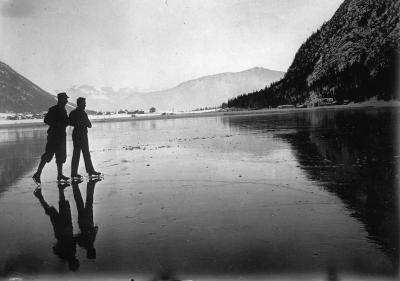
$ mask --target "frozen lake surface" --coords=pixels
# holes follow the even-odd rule
[[[368,277],[375,280],[397,279],[399,255],[398,248],[398,172],[399,152],[397,148],[398,108],[382,109],[323,110],[252,116],[237,116],[97,123],[88,131],[92,157],[96,169],[105,174],[104,180],[96,183],[87,181],[59,190],[56,180],[56,166],[54,160],[43,169],[41,201],[32,194],[35,186],[31,178],[45,147],[46,127],[0,129],[0,278],[87,280],[114,278],[124,280],[263,280],[267,279],[290,280],[339,280],[343,278],[364,280]],[[71,225],[72,238],[66,243],[57,238],[57,227]],[[68,159],[63,171],[69,176],[72,151],[71,131],[67,130]],[[83,224],[98,226],[90,235],[82,236]],[[82,157],[79,172],[85,174]]]

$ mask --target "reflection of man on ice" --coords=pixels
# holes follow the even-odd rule
[[[72,136],[73,142],[73,153],[71,167],[71,178],[81,178],[82,176],[78,174],[78,169],[81,150],[83,155],[86,170],[89,176],[98,176],[102,173],[95,171],[92,163],[89,149],[88,136],[87,134],[88,132],[87,128],[91,128],[92,126],[90,121],[85,111],[86,101],[82,96],[77,99],[77,108],[70,113],[69,117],[70,125],[74,127]]]
[[[80,230],[80,234],[73,235],[73,228],[70,203],[65,197],[63,190],[71,184],[67,183],[58,183],[59,193],[59,210],[47,203],[44,198],[41,189],[37,188],[34,192],[45,212],[50,218],[53,228],[55,237],[57,241],[53,248],[54,254],[63,260],[67,261],[70,270],[75,271],[79,269],[80,264],[77,258],[77,251],[76,246],[77,244],[86,250],[87,259],[96,259],[96,251],[94,244],[98,229],[93,220],[93,202],[95,186],[97,182],[101,181],[100,177],[95,179],[90,179],[87,184],[86,202],[83,201],[79,186],[82,181],[72,181],[73,192],[78,212],[78,223]]]
[[[73,236],[73,229],[70,204],[68,200],[66,200],[64,194],[64,189],[70,184],[66,183],[58,183],[59,193],[59,211],[57,211],[55,207],[48,205],[44,198],[42,194],[41,189],[36,189],[34,194],[38,199],[46,213],[50,218],[53,227],[55,238],[58,240],[53,249],[54,254],[60,258],[67,261],[69,266],[70,270],[74,271],[78,270],[80,264],[76,256],[76,242]]]
[[[86,201],[84,204],[77,180],[72,182],[73,193],[75,200],[78,212],[78,224],[80,229],[80,233],[74,237],[79,246],[83,247],[87,251],[86,254],[88,259],[96,259],[96,249],[94,248],[94,244],[98,230],[98,226],[94,226],[93,215],[93,201],[95,184],[102,179],[90,179],[87,183]]]

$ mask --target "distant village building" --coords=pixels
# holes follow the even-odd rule
[[[155,107],[151,107],[149,110],[149,113],[155,113],[156,112],[156,108]]]
[[[311,105],[315,107],[320,106],[324,106],[333,105],[337,104],[337,101],[335,99],[331,98],[316,98],[318,99],[314,99],[311,103]]]
[[[292,105],[288,105],[290,104],[286,105],[279,105],[278,108],[281,109],[289,108],[293,108],[296,106]]]

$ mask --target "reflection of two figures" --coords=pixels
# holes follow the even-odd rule
[[[98,227],[94,225],[93,218],[93,200],[95,184],[102,179],[92,179],[87,182],[87,187],[86,202],[83,201],[79,186],[80,182],[74,181],[72,184],[73,193],[78,213],[78,224],[80,229],[79,233],[74,235],[73,230],[71,211],[70,205],[64,194],[64,189],[71,184],[65,183],[58,183],[59,195],[59,211],[54,206],[50,206],[45,200],[40,189],[36,189],[34,193],[38,199],[46,213],[50,218],[53,228],[55,237],[57,241],[53,249],[54,254],[60,258],[67,261],[70,270],[74,271],[78,270],[80,264],[76,256],[76,244],[85,249],[87,258],[92,259],[96,259],[96,251],[94,247],[94,244],[97,233]]]

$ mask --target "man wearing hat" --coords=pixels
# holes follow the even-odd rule
[[[81,150],[83,155],[86,171],[90,177],[95,176],[101,175],[101,173],[96,171],[95,170],[92,163],[89,148],[88,135],[88,128],[93,127],[85,111],[86,103],[86,99],[80,96],[77,100],[77,108],[72,111],[69,116],[70,125],[74,127],[72,135],[73,143],[73,153],[71,165],[71,177],[74,179],[81,178],[82,176],[78,174],[78,169]]]
[[[41,181],[40,177],[45,164],[51,161],[54,155],[56,159],[57,169],[58,174],[57,179],[59,181],[65,181],[69,179],[68,177],[64,176],[62,171],[63,167],[63,163],[65,163],[66,159],[66,128],[69,124],[68,114],[65,108],[69,98],[65,92],[62,92],[57,95],[58,100],[57,104],[49,109],[44,119],[44,121],[49,127],[47,131],[48,135],[47,138],[47,142],[45,150],[45,153],[41,156],[41,160],[36,172],[32,178],[40,187]]]

